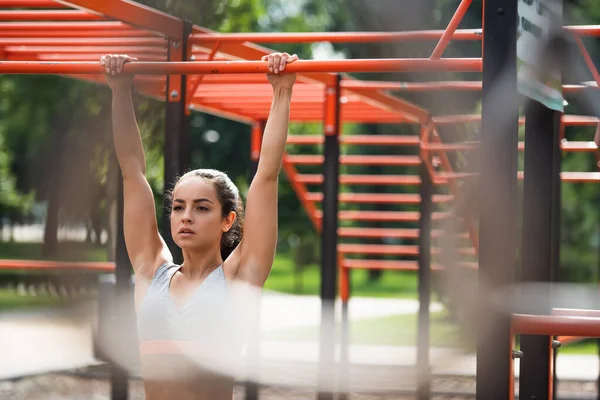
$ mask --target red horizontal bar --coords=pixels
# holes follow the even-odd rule
[[[377,185],[417,185],[421,183],[419,176],[399,175],[339,175],[339,182],[342,184],[354,184]],[[298,182],[309,184],[319,184],[323,183],[323,175],[319,174],[298,174],[297,177]]]
[[[96,21],[105,19],[100,16],[88,13],[88,12],[76,10],[0,10],[0,21]]]
[[[340,163],[348,165],[376,165],[399,166],[417,166],[421,164],[421,159],[417,156],[389,156],[367,155],[340,155]],[[294,164],[311,165],[321,165],[324,161],[324,156],[320,155],[288,155],[288,161]]]
[[[387,270],[410,271],[417,271],[419,268],[418,261],[412,261],[378,260],[360,259],[345,259],[341,265],[346,268],[359,269],[374,269]]]
[[[339,138],[341,144],[363,145],[382,145],[386,146],[391,145],[417,145],[421,142],[418,136],[397,135],[342,135]],[[324,135],[289,135],[287,139],[287,144],[319,144],[324,143]]]
[[[582,36],[600,36],[600,25],[581,25],[577,26],[565,26],[564,28],[569,31],[575,34]]]
[[[337,244],[338,251],[349,254],[377,254],[400,255],[419,255],[418,246],[410,245],[375,245],[353,244]]]
[[[158,38],[125,38],[119,37],[117,38],[0,38],[0,46],[89,46],[119,46],[160,47],[165,48],[165,43],[164,39]]]
[[[447,143],[431,143],[423,144],[422,148],[426,150],[445,151],[470,150],[478,149],[480,142],[476,141],[471,142]],[[593,152],[599,149],[595,142],[591,141],[561,141],[561,147],[564,151],[575,152],[580,151]],[[524,142],[518,142],[519,150],[524,150]]]
[[[52,54],[97,54],[98,62],[57,62],[53,63],[34,61],[0,61],[0,71],[4,68],[15,71],[11,73],[20,73],[18,65],[36,65],[40,73],[65,74],[102,74],[106,73],[104,68],[99,64],[101,55],[123,51],[123,47],[92,47],[76,46],[54,47],[34,47],[6,46],[3,52],[8,53],[39,54],[41,53]],[[146,54],[166,54],[166,50],[158,47],[127,47],[128,54],[134,56],[139,53]],[[44,65],[52,66],[56,64],[62,65],[66,64],[73,65],[94,65],[94,68],[43,68]],[[103,69],[101,71],[97,70],[99,66]]]
[[[349,203],[369,203],[392,204],[416,204],[420,203],[421,199],[419,194],[408,194],[366,193],[346,193],[339,193],[339,201]],[[323,193],[309,192],[305,196],[305,200],[318,202],[323,200]],[[454,197],[451,195],[433,195],[433,201],[437,203],[451,201]]]
[[[91,61],[98,60],[99,56],[95,53],[90,54],[37,54],[36,58],[39,60],[54,61]],[[145,61],[166,61],[168,55],[164,54],[135,54],[136,58]],[[150,75],[152,76],[143,75],[135,76],[135,79],[151,79],[155,78],[158,80],[164,80],[166,76]],[[90,75],[98,77],[100,75]]]
[[[203,44],[208,42],[235,43],[251,42],[258,43],[309,43],[320,42],[343,43],[351,43],[396,42],[414,40],[437,40],[441,38],[445,31],[443,30],[431,30],[425,31],[385,32],[292,32],[262,33],[200,34],[193,34],[190,38],[190,43],[197,44]],[[462,29],[456,31],[452,36],[452,40],[481,40],[480,30],[472,29]]]
[[[390,211],[340,211],[337,217],[341,220],[368,221],[402,222],[418,222],[420,217],[420,212]],[[438,220],[446,218],[451,214],[442,212],[434,212],[431,219]],[[316,218],[322,218],[322,213],[319,209],[316,213]]]
[[[122,31],[133,30],[143,32],[119,21],[99,21],[94,23],[86,22],[0,22],[0,32],[2,32],[2,36],[4,36],[6,32],[15,31],[57,31],[57,30],[70,32],[79,31],[95,31],[118,30]],[[145,32],[148,37],[152,34],[149,32]]]
[[[114,272],[115,264],[111,262],[74,262],[52,261],[24,260],[16,260],[2,259],[0,262],[0,270],[12,270],[16,269],[23,270],[52,270],[73,269],[88,270],[102,272]]]
[[[290,73],[303,72],[383,72],[398,71],[481,71],[481,59],[443,59],[439,60],[417,59],[354,59],[352,60],[303,60],[297,61],[287,66],[286,71]],[[265,61],[197,62],[174,62],[164,63],[138,62],[125,65],[124,71],[139,74],[205,74],[268,73],[268,65]],[[70,63],[8,62],[1,62],[0,67],[0,73],[37,74],[43,73],[50,74],[85,74],[104,73],[104,69],[99,63],[77,62]]]
[[[149,33],[144,31],[131,29],[127,30],[123,29],[105,30],[73,30],[75,31],[63,30],[37,31],[28,31],[18,30],[2,31],[0,28],[0,37],[5,38],[88,38],[108,37],[110,38],[117,37],[121,38],[136,37],[147,37],[151,36]]]
[[[571,343],[573,343],[584,339],[586,338],[574,336],[557,336],[556,339],[557,340],[563,345],[565,345]]]
[[[479,147],[480,142],[461,142],[457,143],[426,143],[422,144],[421,148],[425,150],[444,151],[472,150]]]
[[[588,337],[600,337],[600,318],[569,316],[562,316],[532,315],[516,314],[512,316],[512,329],[515,334],[544,335],[554,335]]]
[[[552,315],[570,316],[589,317],[600,318],[600,310],[592,309],[580,309],[558,308],[552,308]]]
[[[0,0],[0,8],[20,7],[23,8],[66,8],[66,6],[53,0]]]
[[[338,229],[339,236],[344,237],[385,238],[397,238],[416,239],[420,237],[420,233],[419,229],[389,228],[372,228],[360,227],[356,228],[344,227]],[[433,230],[431,236],[434,237],[438,237],[447,235],[447,232],[440,230]],[[460,235],[464,238],[468,237],[465,235]]]
[[[345,259],[341,266],[345,268],[360,269],[376,269],[387,270],[410,271],[417,271],[419,268],[418,261],[407,261],[385,260],[354,259],[353,259]],[[460,262],[455,265],[461,267],[475,269],[478,267],[477,263]],[[435,263],[431,263],[431,269],[435,271],[444,269],[442,265]]]
[[[368,244],[351,244],[343,243],[338,245],[338,251],[350,254],[376,254],[399,255],[419,255],[419,246],[415,245],[390,245]],[[474,249],[470,248],[462,248],[457,250],[459,253],[463,254],[474,255]],[[432,249],[432,254],[438,254],[442,251],[439,249]]]
[[[353,237],[376,238],[381,238],[385,237],[392,238],[419,238],[419,229],[405,229],[383,228],[364,228],[366,227],[352,228],[347,227],[345,228],[339,228],[338,231],[339,236],[344,237]]]
[[[600,172],[561,172],[561,177],[562,181],[566,182],[577,183],[581,183],[600,182]]]

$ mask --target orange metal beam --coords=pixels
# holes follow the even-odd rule
[[[114,272],[115,264],[111,262],[74,262],[52,261],[28,260],[16,260],[2,259],[0,262],[0,270],[54,270],[71,269],[86,270],[102,272]]]
[[[574,316],[542,315],[532,315],[516,314],[512,316],[512,329],[515,334],[544,335],[569,336],[594,337],[600,337],[600,318]]]
[[[105,19],[100,16],[91,14],[84,11],[74,10],[0,10],[0,21],[97,21]]]
[[[366,221],[400,222],[418,222],[420,216],[420,212],[400,211],[340,211],[337,217],[341,220]],[[432,215],[432,219],[437,220],[443,219],[448,217],[450,213],[434,212]],[[322,212],[318,210],[315,213],[315,218],[322,219]]]
[[[15,31],[17,30],[2,31],[0,26],[0,37],[5,38],[88,38],[94,38],[103,37],[112,38],[117,37],[121,38],[136,37],[151,37],[150,33],[143,31],[132,29],[96,30],[75,30],[71,31],[67,30],[30,31]]]
[[[53,0],[0,0],[0,8],[9,8],[13,7],[30,8],[65,8],[65,5],[59,3]]]
[[[339,201],[349,203],[369,203],[392,204],[419,204],[421,200],[419,194],[411,194],[403,193],[399,194],[381,193],[357,193],[347,192],[339,194]],[[305,198],[310,201],[317,202],[323,201],[323,193],[313,192],[307,192]],[[453,199],[453,195],[433,195],[433,201],[437,203],[450,201]]]
[[[417,156],[397,156],[363,155],[340,155],[340,163],[346,165],[376,165],[399,166],[416,166],[420,165],[420,158]],[[322,165],[324,161],[324,156],[320,155],[288,155],[288,161],[294,164],[311,165]]]
[[[89,54],[45,54],[37,54],[36,59],[44,61],[58,61],[62,62],[67,61],[97,61],[99,58],[99,54],[95,53]],[[148,54],[135,54],[136,58],[142,61],[166,61],[166,55],[154,54],[156,55]],[[146,76],[140,75],[140,77],[148,78],[154,76]],[[157,78],[164,79],[164,76],[156,76]]]
[[[474,58],[472,59],[446,59],[438,60],[416,59],[363,59],[341,60],[300,60],[288,65],[286,69],[289,73],[300,72],[375,72],[442,71],[481,71],[481,59]],[[266,62],[260,61],[233,61],[229,62],[216,61],[212,62],[178,62],[162,63],[142,62],[126,64],[124,70],[139,74],[205,74],[268,73],[268,66]],[[77,73],[104,73],[104,68],[98,63],[47,63],[25,62],[2,62],[0,66],[0,73],[19,73],[23,74],[58,73],[72,74]]]
[[[116,30],[123,31],[134,30],[139,32],[143,32],[147,35],[151,35],[151,33],[139,30],[121,22],[117,21],[99,21],[94,23],[86,22],[0,22],[0,32],[2,32],[2,36],[11,31],[28,31],[32,32],[61,31],[73,32],[78,31],[101,31]]]
[[[95,46],[105,46],[142,47],[154,47],[165,48],[165,43],[164,39],[158,38],[124,38],[120,37],[104,38],[21,38],[8,38],[0,37],[0,46],[86,46],[90,47]]]
[[[589,317],[600,318],[600,310],[590,309],[581,309],[559,308],[552,308],[552,315],[571,316]]]
[[[182,41],[183,28],[183,24],[182,20],[144,5],[132,1],[122,0],[56,0],[65,5],[85,10],[91,13],[103,16],[110,19],[119,20],[134,26],[163,34],[178,41]]]
[[[582,25],[578,26],[566,26],[563,28],[574,34],[582,36],[600,36],[600,25]]]
[[[451,20],[435,48],[430,58],[433,59],[439,59],[448,45],[451,39],[471,4],[472,0],[462,0]]]
[[[194,44],[204,44],[219,41],[223,43],[241,43],[245,42],[260,43],[313,43],[317,42],[348,43],[399,42],[404,41],[427,40],[437,40],[444,36],[445,30],[431,30],[426,31],[386,32],[330,32],[324,33],[314,32],[289,32],[267,33],[238,33],[193,34],[190,38],[190,42]],[[458,30],[452,34],[451,39],[456,40],[480,40],[481,36],[478,29],[465,29],[463,30]]]
[[[402,146],[407,145],[419,145],[419,139],[417,136],[399,135],[342,135],[340,138],[340,144],[357,145],[384,145],[382,146],[398,145]],[[324,140],[324,135],[289,135],[287,139],[287,144],[322,144]]]
[[[4,62],[3,65],[9,65],[13,73],[20,73],[18,65],[34,66],[30,71],[37,69],[39,73],[76,73],[99,74],[105,73],[103,67],[99,65],[100,56],[104,54],[123,51],[123,47],[89,47],[77,46],[55,47],[34,47],[8,46],[3,49],[7,53],[38,54],[98,54],[98,62],[60,62],[52,63],[31,61],[25,62]],[[133,55],[141,54],[166,55],[166,50],[156,47],[126,47],[128,54]],[[66,68],[58,68],[54,71],[53,65],[69,66]],[[86,65],[89,67],[79,68],[76,66]],[[43,66],[50,66],[48,69]]]

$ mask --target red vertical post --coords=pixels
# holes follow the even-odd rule
[[[250,170],[249,183],[253,180],[257,170],[259,161],[263,135],[265,126],[265,120],[261,120],[255,122],[252,126],[250,142]]]

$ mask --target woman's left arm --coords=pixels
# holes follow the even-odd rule
[[[287,139],[290,114],[290,106],[293,86],[296,78],[296,74],[284,72],[286,65],[298,59],[296,55],[291,56],[286,53],[273,53],[261,59],[269,63],[269,72],[268,77],[273,89],[273,97],[269,116],[264,131],[259,162],[256,173],[248,192],[244,225],[243,238],[238,248],[239,254],[239,268],[236,275],[239,280],[259,286],[263,285],[270,273],[276,250],[278,231],[278,180]]]

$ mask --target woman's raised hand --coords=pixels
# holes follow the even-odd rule
[[[123,65],[128,62],[133,62],[138,61],[137,58],[126,56],[128,55],[103,55],[100,60],[100,64],[105,67],[107,83],[113,89],[119,87],[131,85],[133,78],[133,74],[123,73]]]
[[[284,73],[287,65],[299,59],[297,55],[291,55],[287,53],[272,53],[262,57],[261,60],[268,62],[269,73],[267,75],[269,81],[274,89],[281,88],[289,89],[293,87],[296,77],[296,73]]]

